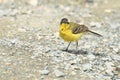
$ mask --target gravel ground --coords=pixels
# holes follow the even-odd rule
[[[16,2],[12,2],[0,3],[0,66],[0,80],[120,80],[120,9],[119,0],[95,0],[97,1],[91,0],[75,0],[77,1],[71,0],[72,1],[66,0],[67,1],[62,0],[58,1],[54,0],[48,1],[50,0],[43,0],[45,1],[39,0],[38,4],[29,4],[21,0],[16,0]],[[103,38],[94,36],[95,35],[87,34],[79,40],[79,49],[77,52],[75,49],[75,43],[71,44],[68,52],[63,51],[69,43],[63,41],[59,36],[59,23],[62,17],[67,17],[71,21],[76,22],[87,25],[90,29],[99,33],[104,36]]]

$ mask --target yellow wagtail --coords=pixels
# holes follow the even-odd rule
[[[76,41],[76,50],[78,46],[78,41],[82,36],[83,35],[87,32],[93,33],[94,34],[98,36],[103,36],[99,34],[88,29],[89,28],[84,25],[82,25],[72,22],[68,22],[68,19],[67,18],[63,18],[60,23],[60,27],[59,34],[60,32],[60,37],[66,41],[70,43],[68,45],[66,49],[67,52],[69,45],[70,47],[70,44],[72,41]]]

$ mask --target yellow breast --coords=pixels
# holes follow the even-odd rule
[[[82,37],[83,33],[75,34],[73,34],[71,30],[69,28],[69,24],[62,24],[61,26],[60,24],[60,29],[59,34],[60,32],[60,37],[66,41],[70,42],[71,41],[77,41]]]

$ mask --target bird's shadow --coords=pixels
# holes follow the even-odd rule
[[[62,49],[62,51],[67,52],[71,54],[79,55],[83,54],[81,55],[85,55],[89,54],[89,52],[84,50],[67,50],[67,51]],[[92,52],[93,55],[98,56],[105,57],[106,55],[102,53],[98,53]]]
[[[73,54],[79,55],[80,54],[88,54],[88,52],[83,50],[67,50],[67,51],[62,49],[62,51],[67,52]]]

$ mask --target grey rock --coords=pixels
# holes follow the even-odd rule
[[[95,2],[93,1],[95,0],[86,0],[86,2],[91,3]]]
[[[66,75],[64,73],[57,69],[55,69],[54,72],[57,77],[64,77]]]
[[[44,66],[46,67],[43,69],[47,70],[48,68],[48,66]]]
[[[42,79],[43,80],[44,78],[44,76],[42,76],[41,75],[40,80]]]
[[[51,59],[55,62],[61,62],[61,61],[58,57],[54,57]]]
[[[87,63],[83,65],[83,70],[88,70],[92,68],[92,65],[89,63]]]
[[[91,21],[90,26],[101,27],[102,26],[100,22],[92,22]]]
[[[116,68],[116,71],[119,72],[120,72],[120,66],[119,64]]]
[[[76,80],[95,80],[97,79],[93,79],[95,78],[91,75],[82,74],[78,76],[80,77]]]
[[[112,29],[114,29],[120,26],[120,24],[116,22],[111,22],[110,20],[109,24]]]
[[[12,39],[11,42],[13,44],[17,43],[18,41],[18,39]]]
[[[9,12],[9,10],[0,10],[0,16],[6,16]]]
[[[8,14],[11,16],[13,16],[17,15],[18,11],[16,8],[15,10],[10,10],[12,11]]]
[[[33,6],[37,6],[38,2],[38,0],[29,0],[28,3],[29,4]]]
[[[41,73],[43,75],[48,75],[49,73],[49,71],[47,70],[42,70]]]
[[[114,68],[113,66],[115,65],[111,62],[107,62],[105,64],[106,66],[106,70],[105,70],[107,74],[111,75],[115,75],[113,74]]]
[[[116,60],[120,61],[120,56],[118,55],[112,55],[111,57],[115,60]]]
[[[19,51],[20,52],[15,53],[18,55],[21,55],[25,53]]]
[[[95,59],[95,55],[91,54],[89,55],[88,56],[89,61],[90,60],[94,60]]]

